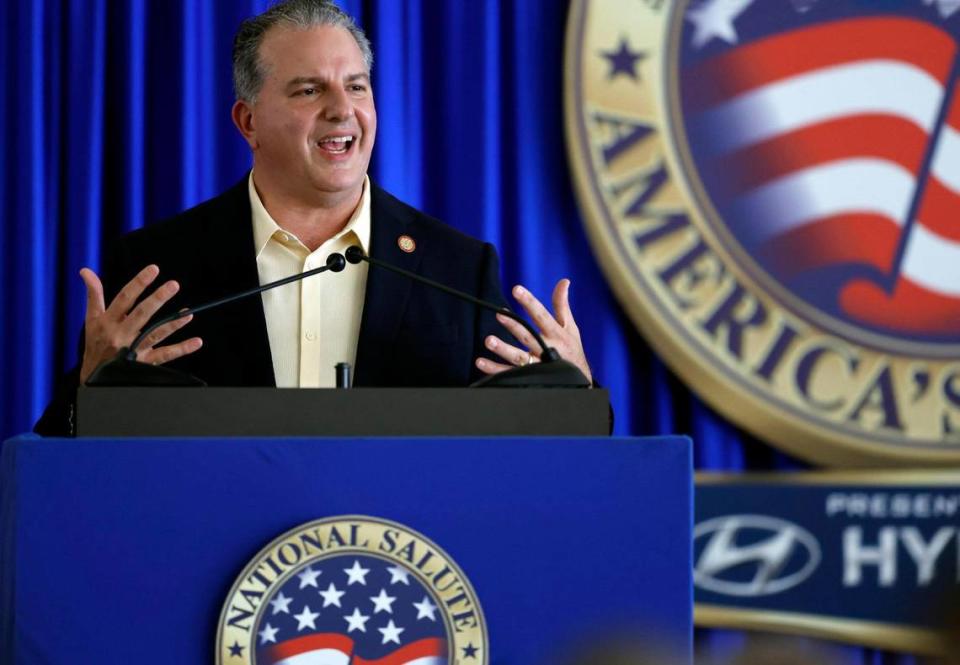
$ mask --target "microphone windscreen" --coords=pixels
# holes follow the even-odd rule
[[[342,254],[336,253],[332,253],[327,257],[326,266],[331,272],[340,272],[345,268],[346,262]]]
[[[346,261],[352,264],[358,264],[363,259],[364,255],[363,249],[359,246],[351,246],[346,249],[345,253]]]

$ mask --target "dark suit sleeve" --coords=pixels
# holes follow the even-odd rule
[[[77,388],[79,384],[80,365],[77,365],[59,379],[55,385],[53,397],[40,418],[34,426],[33,431],[41,436],[50,437],[66,437],[75,435],[75,417]],[[80,351],[82,355],[83,341],[81,333]]]

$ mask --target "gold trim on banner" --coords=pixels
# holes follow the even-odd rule
[[[733,628],[774,632],[840,641],[855,645],[907,652],[922,655],[942,656],[947,653],[947,642],[943,635],[932,629],[841,618],[835,617],[763,610],[730,609],[718,606],[697,603],[694,609],[694,622],[698,627]]]
[[[960,490],[960,470],[952,471],[928,471],[919,469],[903,471],[836,471],[735,473],[698,472],[694,474],[696,485],[771,484],[793,486],[845,485],[870,486],[909,486],[954,487]]]

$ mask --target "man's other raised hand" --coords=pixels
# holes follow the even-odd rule
[[[115,356],[121,348],[129,346],[157,311],[179,291],[179,284],[174,281],[167,281],[138,303],[140,297],[159,275],[159,268],[155,265],[149,265],[123,287],[107,308],[102,284],[97,274],[88,268],[82,268],[80,275],[86,286],[87,298],[85,321],[85,344],[79,382],[84,383],[96,367]],[[193,319],[190,315],[161,326],[144,339],[137,350],[138,360],[145,363],[159,365],[197,351],[202,345],[202,340],[197,336],[178,343],[165,346],[157,346],[169,336],[189,323]]]
[[[576,365],[592,383],[592,375],[585,354],[578,329],[569,304],[570,279],[562,279],[556,284],[552,298],[554,311],[553,315],[528,289],[518,285],[513,288],[512,295],[524,308],[537,327],[546,344],[556,350],[562,358]],[[539,361],[541,350],[532,335],[522,326],[512,319],[499,314],[496,319],[526,348],[522,349],[507,343],[495,335],[488,336],[485,340],[485,347],[505,361],[500,363],[483,358],[476,359],[476,366],[486,374],[495,374],[511,368]]]

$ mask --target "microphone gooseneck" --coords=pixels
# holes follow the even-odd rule
[[[346,259],[340,253],[331,253],[323,266],[197,306],[183,309],[171,315],[164,317],[145,328],[128,347],[121,348],[115,357],[101,364],[91,374],[85,384],[89,386],[198,386],[206,385],[202,380],[184,372],[161,366],[154,366],[137,361],[137,350],[142,342],[159,327],[187,316],[201,312],[250,296],[324,272],[341,272],[346,266]]]
[[[446,293],[507,317],[517,322],[527,330],[541,348],[540,363],[517,367],[495,374],[489,375],[473,384],[476,387],[569,387],[581,388],[590,387],[591,383],[575,365],[561,358],[555,349],[548,347],[537,330],[525,320],[508,308],[485,301],[417,274],[369,256],[358,245],[346,248],[345,255],[346,261],[352,264],[357,264],[363,261],[427,285]]]
[[[409,278],[429,285],[444,292],[469,301],[474,304],[503,315],[519,323],[531,334],[541,349],[541,362],[553,362],[560,360],[560,356],[553,347],[548,347],[537,330],[521,317],[507,307],[485,301],[437,282],[425,277],[371,257],[364,252],[361,247],[355,245],[347,248],[345,252],[346,260],[352,264],[357,264],[363,261],[405,276]]]
[[[327,271],[334,272],[340,272],[345,269],[346,263],[344,256],[336,252],[330,254],[327,258],[324,266],[294,275],[229,296],[191,308],[187,308],[165,317],[145,328],[131,344],[126,357],[130,360],[136,360],[136,350],[145,338],[158,327],[184,317],[194,314],[287,284]]]

